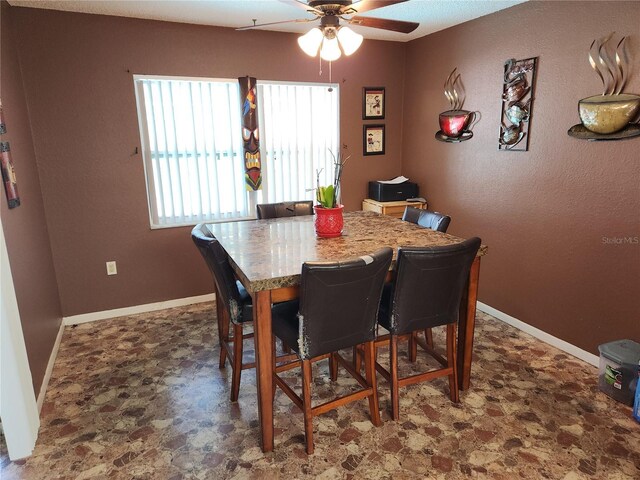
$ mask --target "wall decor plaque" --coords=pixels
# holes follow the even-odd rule
[[[0,144],[0,163],[5,192],[8,204],[8,208],[11,209],[18,207],[20,204],[20,198],[18,192],[16,177],[11,154],[9,142],[2,141]]]
[[[247,191],[256,191],[262,189],[262,182],[261,161],[259,145],[259,131],[257,105],[258,104],[257,93],[257,82],[255,77],[238,77],[240,88],[243,150],[245,169],[245,186]]]
[[[463,108],[466,97],[460,74],[456,74],[457,66],[449,75],[444,85],[444,93],[450,105],[450,109],[439,114],[439,122],[440,130],[434,135],[437,140],[449,143],[457,143],[471,139],[473,136],[472,128],[481,118],[480,112],[474,111],[463,110]]]
[[[603,85],[603,94],[584,98],[578,101],[578,111],[581,122],[568,130],[568,135],[578,139],[595,140],[616,140],[635,137],[640,135],[640,95],[622,93],[630,72],[629,59],[626,49],[626,38],[624,35],[614,48],[615,42],[612,42],[614,32],[604,38],[594,40],[590,46],[588,58],[591,66],[598,75]]]
[[[537,57],[520,60],[508,59],[504,64],[501,123],[499,133],[498,150],[528,151],[529,141],[530,120],[532,115],[532,105],[534,97],[535,80],[537,61]]]

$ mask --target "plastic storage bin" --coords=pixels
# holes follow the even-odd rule
[[[598,348],[600,353],[599,370],[599,387],[601,391],[618,401],[630,406],[633,406],[636,388],[638,380],[638,371],[640,359],[640,344],[631,340],[619,340],[600,345]]]
[[[635,397],[633,412],[633,415],[636,420],[636,421],[640,422],[640,363],[639,366],[639,376],[638,381],[636,386]]]

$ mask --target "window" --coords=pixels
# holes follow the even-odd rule
[[[263,191],[249,192],[245,190],[241,127],[239,89],[237,80],[192,79],[188,78],[134,76],[151,224],[153,228],[193,224],[203,221],[225,221],[255,218],[255,204],[313,198],[317,171],[322,170],[320,180],[322,185],[333,183],[333,163],[331,152],[339,152],[338,85],[330,85],[258,82],[258,103],[263,183]]]
[[[316,171],[321,169],[320,180],[322,186],[333,183],[333,160],[330,153],[339,154],[338,86],[319,85],[262,83],[258,82],[258,107],[262,132],[261,154],[265,181],[259,203],[269,203],[293,200],[313,199],[316,182]]]

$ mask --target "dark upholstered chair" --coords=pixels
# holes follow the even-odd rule
[[[402,219],[409,222],[416,224],[422,227],[446,233],[451,220],[449,216],[438,213],[420,209],[414,207],[406,206]]]
[[[407,206],[403,215],[403,220],[416,224],[422,227],[446,233],[451,220],[449,216],[434,212],[413,207]],[[416,348],[416,338],[414,334],[410,340],[410,359],[415,362]],[[425,332],[426,341],[429,346],[433,347],[433,335],[431,329],[427,329]]]
[[[308,454],[313,453],[313,417],[347,403],[368,397],[372,423],[378,427],[380,422],[374,361],[374,347],[376,318],[384,282],[392,259],[392,249],[384,248],[370,255],[339,262],[316,262],[303,264],[299,300],[276,305],[272,309],[273,333],[297,353],[299,360],[286,365],[274,366],[274,382],[304,413],[306,448]],[[337,379],[338,362],[346,369],[363,388],[357,391],[315,407],[311,406],[311,362],[329,357],[332,381]],[[350,348],[363,343],[365,362],[365,378],[355,371],[350,362],[345,361],[337,351],[346,348]],[[301,365],[303,381],[301,399],[277,373]]]
[[[293,201],[291,202],[286,202],[267,204],[257,204],[257,219],[263,219],[308,215],[313,215],[313,201]]]
[[[242,364],[243,348],[243,339],[252,337],[252,335],[243,335],[243,324],[253,320],[252,299],[246,290],[236,278],[228,259],[228,255],[218,241],[204,224],[198,224],[191,232],[192,238],[206,262],[212,274],[216,288],[216,302],[220,348],[220,356],[219,367],[224,368],[226,358],[228,355],[232,371],[231,401],[236,401],[238,397],[241,374],[242,369],[255,368],[255,363]],[[230,321],[233,326],[233,337],[229,338],[229,329]]]
[[[389,338],[380,338],[376,343],[390,342],[390,371],[385,370],[381,365],[376,363],[376,368],[391,383],[392,416],[395,421],[399,419],[399,388],[443,376],[449,376],[450,397],[453,402],[458,402],[458,388],[456,362],[456,326],[458,321],[460,304],[468,279],[471,266],[481,244],[481,240],[475,237],[458,244],[439,247],[422,247],[400,248],[398,252],[396,278],[393,289],[385,289],[378,314],[378,323],[390,332]],[[424,349],[444,366],[440,369],[398,379],[398,362],[397,345],[398,337],[442,325],[447,325],[446,360],[435,352],[429,345],[420,343]]]

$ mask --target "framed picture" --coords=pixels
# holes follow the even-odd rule
[[[1,101],[0,102],[0,134],[5,134],[6,132],[6,127],[4,119]]]
[[[9,209],[15,208],[20,205],[20,200],[18,192],[14,166],[12,160],[9,142],[4,142],[0,142],[0,162],[2,177],[5,188],[5,192]]]
[[[385,119],[385,87],[363,87],[363,114],[362,116],[363,120],[378,119]]]
[[[363,155],[384,155],[385,151],[385,125],[363,125]]]

